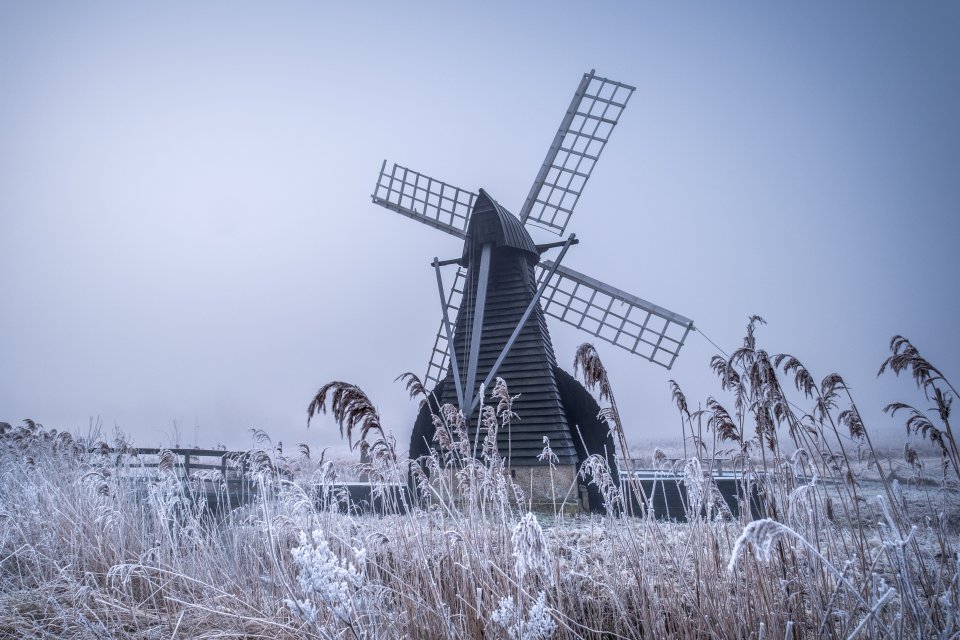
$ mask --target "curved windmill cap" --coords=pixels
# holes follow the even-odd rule
[[[530,260],[538,263],[540,256],[535,244],[521,221],[513,214],[494,200],[482,187],[475,201],[469,222],[462,260],[465,265],[468,260],[468,253],[471,247],[477,247],[492,242],[495,248],[506,247],[526,252]]]

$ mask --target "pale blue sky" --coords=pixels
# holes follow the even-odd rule
[[[892,334],[903,333],[954,378],[960,378],[960,340],[956,338],[960,173],[960,3],[772,3],[655,5],[640,3],[203,3],[2,3],[0,16],[0,421],[31,417],[55,428],[85,428],[90,415],[125,429],[143,446],[167,441],[174,419],[190,443],[199,424],[199,444],[246,447],[253,426],[287,442],[332,443],[336,429],[327,421],[305,430],[305,406],[320,384],[338,378],[362,385],[405,445],[416,408],[392,379],[405,370],[423,371],[439,318],[431,258],[459,255],[457,240],[370,204],[369,195],[384,157],[471,190],[484,187],[506,207],[518,210],[581,74],[590,69],[638,87],[580,202],[570,229],[582,239],[565,264],[689,317],[726,350],[738,346],[748,314],[761,314],[771,323],[758,334],[767,349],[797,354],[820,377],[837,370],[852,384],[871,429],[897,435],[901,427],[879,412],[888,401],[918,399],[908,382],[873,378]],[[673,437],[679,429],[665,380],[674,377],[695,401],[720,392],[706,365],[715,349],[694,334],[671,372],[600,343],[632,438]],[[552,322],[558,359],[568,364],[584,334]]]

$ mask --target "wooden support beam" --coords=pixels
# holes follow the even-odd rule
[[[536,292],[526,308],[518,323],[498,357],[483,383],[484,387],[489,386],[497,372],[523,328],[554,273],[571,245],[576,243],[576,234],[571,234],[563,244],[563,248],[547,274],[544,277]],[[470,409],[471,414],[476,402],[481,399],[477,397],[471,404]]]
[[[453,337],[453,332],[451,328],[447,312],[447,304],[440,269],[440,263],[435,256],[433,263],[435,269],[441,303],[443,325],[447,340],[448,350],[458,403],[458,407],[462,408],[464,406],[464,394],[463,383],[460,376]]]
[[[477,276],[478,280],[470,345],[468,371],[464,397],[468,399],[467,409],[464,416],[469,420],[471,409],[474,404],[474,399],[479,395],[475,389],[477,366],[480,346],[489,272],[492,243],[482,244],[479,269]]]

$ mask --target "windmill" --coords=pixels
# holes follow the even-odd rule
[[[511,472],[529,474],[531,488],[543,484],[546,462],[539,459],[546,436],[557,459],[554,474],[567,475],[571,486],[576,477],[577,464],[596,452],[613,461],[613,444],[608,427],[597,419],[599,408],[589,393],[557,364],[546,322],[546,315],[577,327],[595,337],[670,369],[694,324],[688,319],[560,264],[570,246],[578,242],[574,234],[559,242],[536,245],[526,229],[531,224],[562,236],[591,173],[635,88],[597,75],[591,69],[580,82],[519,213],[515,216],[481,188],[476,194],[398,165],[383,163],[372,198],[376,204],[464,240],[462,256],[449,260],[433,260],[442,307],[442,320],[423,382],[440,404],[456,404],[468,418],[470,439],[475,442],[481,387],[489,389],[497,377],[506,379],[511,394],[520,394],[513,407],[520,419],[498,434],[498,449],[508,455]],[[430,413],[438,405],[422,407],[411,438],[410,457],[426,454],[432,444],[433,428]],[[458,265],[449,290],[444,287],[441,267]],[[554,260],[543,259],[543,254],[559,248]]]

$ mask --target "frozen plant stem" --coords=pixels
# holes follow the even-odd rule
[[[812,545],[800,534],[783,524],[768,518],[754,521],[748,524],[736,542],[728,566],[728,571],[733,571],[739,558],[743,553],[748,543],[753,545],[758,551],[758,555],[769,560],[773,545],[780,536],[789,536],[798,542],[818,559],[857,599],[867,611],[869,616],[874,616],[881,627],[888,636],[892,636],[892,632],[883,623],[877,614],[878,608],[870,606],[862,597],[858,589]]]

